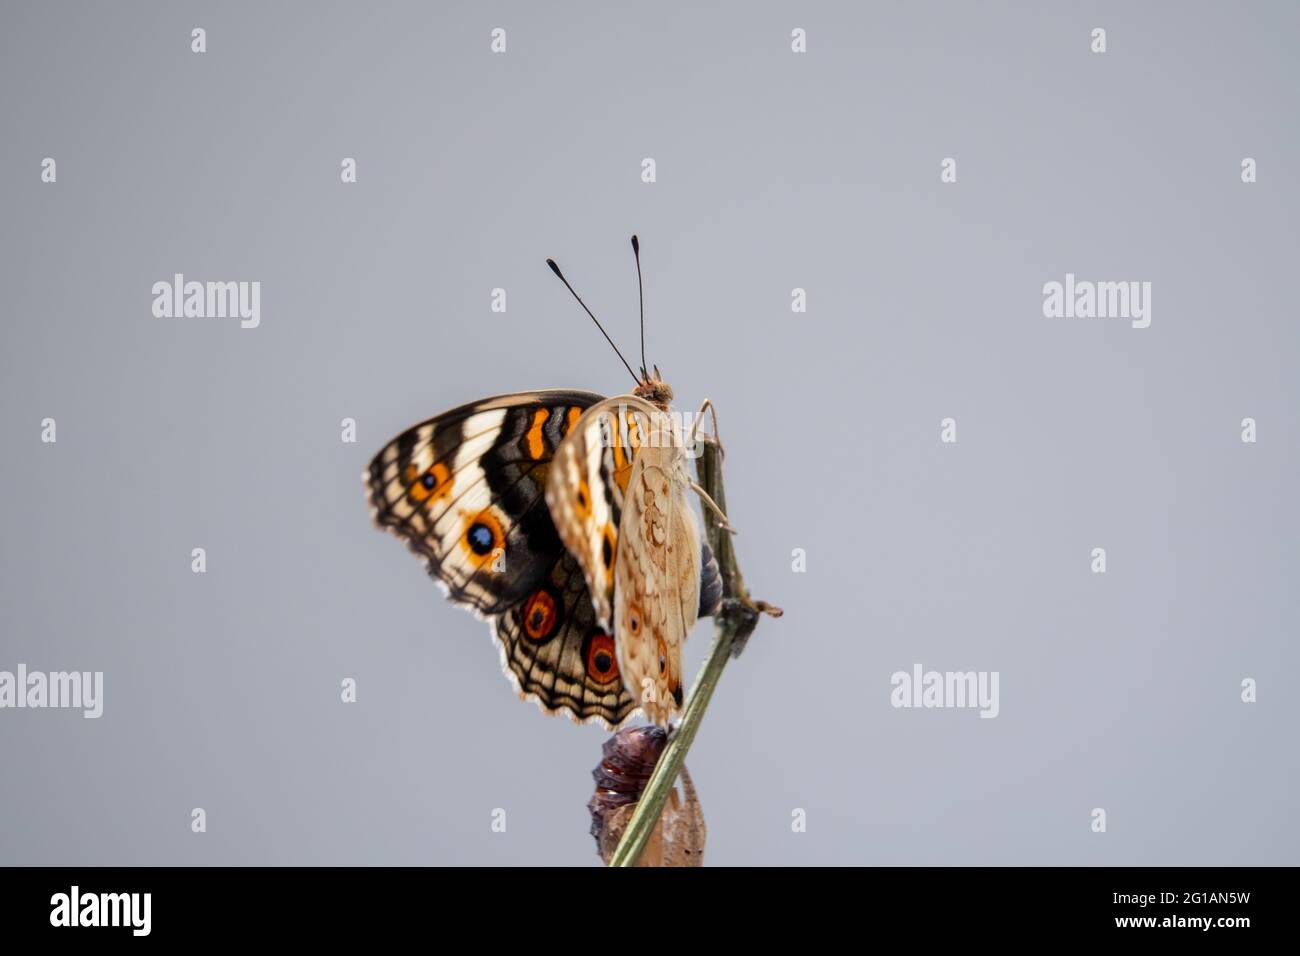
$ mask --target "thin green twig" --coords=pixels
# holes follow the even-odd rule
[[[696,679],[685,705],[681,721],[660,757],[618,846],[609,863],[611,867],[635,866],[660,816],[669,793],[674,785],[728,659],[739,652],[756,626],[761,611],[778,617],[781,611],[764,603],[750,600],[737,564],[730,534],[706,511],[706,523],[709,542],[718,561],[723,584],[723,604],[715,617],[715,639],[709,654]],[[725,513],[726,502],[722,476],[722,451],[716,441],[704,440],[702,453],[696,463],[700,484]]]

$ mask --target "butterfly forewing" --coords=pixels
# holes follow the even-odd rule
[[[589,392],[553,390],[498,397],[458,408],[404,431],[375,456],[364,475],[375,522],[396,534],[424,559],[430,574],[447,588],[450,598],[488,615],[499,613],[526,595],[551,570],[562,550],[544,502],[546,475],[556,448],[584,410],[601,398]]]

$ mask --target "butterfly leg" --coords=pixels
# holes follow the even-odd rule
[[[712,440],[721,447],[720,437],[718,431],[716,408],[710,399],[705,399],[696,415],[690,434],[687,446],[692,448],[695,444],[697,435],[704,414],[706,410],[711,413],[713,431]]]
[[[718,505],[698,483],[691,481],[690,486],[693,490],[717,517],[719,522],[718,526],[732,534],[737,534],[737,529],[730,525],[726,515]]]

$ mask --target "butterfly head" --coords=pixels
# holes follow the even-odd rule
[[[643,368],[641,377],[638,384],[634,390],[633,394],[653,404],[666,412],[674,396],[671,386],[663,380],[656,365],[653,371],[653,376]]]

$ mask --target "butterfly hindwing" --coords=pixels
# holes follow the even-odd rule
[[[464,406],[412,427],[395,438],[373,458],[363,477],[376,523],[401,537],[425,562],[429,573],[447,588],[449,597],[485,615],[499,614],[518,603],[543,581],[559,559],[563,549],[544,500],[553,454],[587,409],[601,400],[597,394],[573,390],[549,390],[496,397]]]
[[[563,553],[547,577],[525,599],[494,619],[494,632],[500,644],[503,666],[522,697],[533,697],[546,713],[565,710],[578,722],[596,720],[613,729],[623,722],[637,706],[621,680],[614,643],[608,631],[596,625],[594,607],[581,569],[569,553]]]

